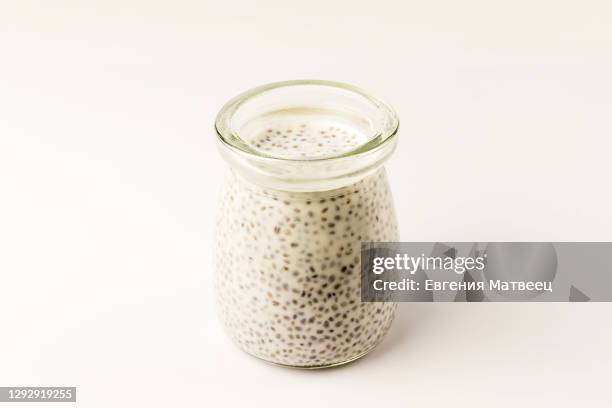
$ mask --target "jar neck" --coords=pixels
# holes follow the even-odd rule
[[[235,185],[242,191],[248,193],[251,198],[255,200],[266,200],[270,199],[284,202],[285,204],[295,202],[302,202],[306,205],[317,202],[323,202],[326,200],[335,201],[351,194],[363,193],[367,193],[371,187],[373,180],[378,180],[382,177],[386,181],[386,175],[384,165],[354,183],[334,189],[318,191],[292,191],[272,189],[253,182],[245,178],[234,170],[230,168],[227,181],[229,185]]]
[[[396,147],[397,141],[396,137],[392,137],[372,149],[366,149],[351,155],[321,160],[289,160],[275,159],[248,154],[227,144],[219,142],[219,149],[224,158],[238,175],[253,184],[268,189],[291,192],[320,192],[338,189],[354,184],[372,174],[382,167]]]

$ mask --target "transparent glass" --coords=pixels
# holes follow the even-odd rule
[[[360,301],[360,242],[395,241],[399,240],[392,198],[383,164],[395,148],[399,123],[396,115],[387,105],[352,86],[328,81],[291,81],[266,85],[241,94],[222,107],[215,124],[221,152],[231,169],[222,194],[217,219],[215,256],[217,300],[222,321],[232,339],[247,353],[273,363],[300,368],[316,368],[333,366],[349,362],[367,353],[380,342],[390,327],[397,306],[392,303],[366,303]]]

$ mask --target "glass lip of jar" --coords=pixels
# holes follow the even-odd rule
[[[306,163],[330,161],[350,157],[354,157],[383,148],[397,137],[399,130],[399,118],[395,111],[386,103],[358,87],[348,84],[334,81],[305,79],[306,80],[293,80],[270,83],[253,88],[242,93],[233,98],[222,107],[215,120],[215,131],[218,139],[224,146],[237,153],[249,156],[260,160],[265,159],[284,162],[301,162]],[[380,110],[387,119],[387,126],[378,130],[372,138],[353,149],[336,155],[310,158],[292,158],[282,157],[266,154],[253,148],[237,135],[231,127],[231,121],[235,112],[248,100],[267,91],[279,88],[305,85],[327,86],[348,91],[366,99]]]

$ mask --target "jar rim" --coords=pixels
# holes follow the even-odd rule
[[[269,83],[248,90],[234,97],[223,106],[216,117],[214,126],[217,138],[224,146],[238,153],[245,154],[254,158],[288,162],[321,162],[357,156],[383,147],[396,138],[399,130],[399,118],[395,111],[386,103],[356,86],[340,82],[324,80],[303,79]],[[244,103],[257,96],[269,91],[285,87],[304,86],[306,85],[323,86],[347,91],[365,99],[383,113],[387,120],[387,126],[377,130],[373,137],[352,149],[331,156],[317,157],[291,158],[264,153],[254,148],[243,140],[232,128],[231,123],[234,114]]]

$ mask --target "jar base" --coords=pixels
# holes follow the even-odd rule
[[[328,364],[315,365],[309,366],[301,366],[279,363],[274,362],[255,355],[248,352],[239,347],[239,349],[249,356],[266,363],[275,366],[285,368],[303,370],[315,370],[331,368],[343,366],[351,363],[365,356],[375,349],[382,342],[382,338],[381,340],[368,349],[346,360],[341,361]]]

